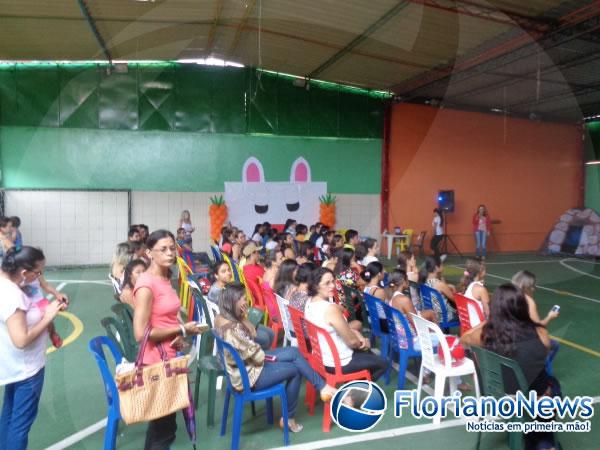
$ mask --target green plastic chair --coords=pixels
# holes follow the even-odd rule
[[[125,357],[130,361],[135,361],[139,350],[139,346],[135,338],[133,327],[133,309],[129,305],[122,303],[116,303],[111,306],[111,309],[115,315],[115,319],[119,323],[121,330],[119,333],[121,338],[121,344],[123,348]]]
[[[113,317],[104,317],[100,322],[106,332],[106,336],[110,338],[120,351],[121,355],[131,362],[135,361],[137,354],[132,352],[136,350],[125,344],[123,337],[126,333],[120,323]]]
[[[492,396],[498,399],[507,395],[514,394],[506,392],[503,375],[503,367],[513,372],[516,378],[519,390],[525,393],[529,392],[529,386],[519,364],[514,360],[497,354],[493,352],[477,346],[471,346],[480,374],[479,378],[481,390],[483,395]],[[517,432],[509,432],[508,441],[510,450],[524,450],[524,444],[523,433]],[[510,420],[513,422],[524,422],[531,419],[527,417],[521,418],[514,418]],[[478,433],[477,449],[480,448],[482,432]],[[557,448],[561,448],[557,440],[556,439]]]
[[[214,420],[216,396],[216,390],[217,378],[224,375],[223,368],[219,359],[216,355],[216,350],[214,338],[211,332],[208,331],[202,334],[198,355],[196,369],[196,374],[194,384],[194,404],[197,410],[201,377],[203,372],[208,375],[207,419],[207,427],[214,427]],[[195,303],[195,307],[201,309],[208,325],[213,329],[214,317],[216,309],[209,306],[206,300],[198,290],[192,289],[193,299]]]

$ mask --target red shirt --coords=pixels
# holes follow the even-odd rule
[[[136,294],[139,289],[143,287],[148,288],[152,291],[153,298],[149,323],[152,328],[167,328],[178,327],[179,324],[178,315],[180,308],[180,301],[177,294],[171,285],[170,280],[165,280],[144,271],[139,277],[134,288],[134,307],[136,304]],[[148,341],[143,358],[143,364],[154,364],[161,361],[159,350],[154,342]],[[172,358],[176,356],[176,350],[170,347],[170,339],[161,343],[168,357]]]

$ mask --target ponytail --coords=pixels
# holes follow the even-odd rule
[[[29,246],[24,246],[20,249],[12,248],[6,251],[2,263],[2,271],[12,276],[16,274],[18,271],[23,269],[28,270],[32,270],[38,262],[45,260],[45,257],[43,253],[40,249]]]
[[[463,293],[467,290],[468,286],[472,283],[483,268],[483,264],[478,260],[472,258],[468,258],[465,263],[465,270],[462,277],[458,287],[458,292]]]

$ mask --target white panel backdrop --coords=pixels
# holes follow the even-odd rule
[[[5,215],[10,216],[19,216],[22,223],[20,227],[24,244],[39,247],[44,251],[48,265],[57,266],[72,265],[109,264],[116,244],[127,239],[128,223],[128,191],[32,191],[6,190],[5,195]]]

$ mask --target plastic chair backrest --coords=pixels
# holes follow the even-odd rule
[[[313,356],[312,360],[316,371],[321,374],[327,373],[323,360],[323,352],[322,345],[328,346],[334,362],[334,375],[338,376],[342,375],[342,367],[337,349],[329,333],[308,320],[305,320],[308,334],[311,344],[311,352]]]
[[[115,344],[123,356],[124,355],[129,361],[131,356],[128,351],[126,344],[124,341],[126,334],[122,327],[121,323],[114,318],[109,316],[101,319],[100,323],[105,330],[107,335]],[[135,353],[132,360],[135,359]]]
[[[244,392],[249,392],[251,388],[244,362],[234,347],[222,339],[213,328],[212,333],[217,345],[219,359],[225,369],[227,368],[225,352],[228,353],[239,370]],[[225,375],[227,378],[230,386],[233,386],[228,370],[224,370]]]
[[[519,389],[524,393],[529,392],[529,387],[521,368],[515,360],[502,356],[481,347],[471,345],[471,349],[475,355],[475,358],[480,370],[480,382],[482,390],[482,394],[495,397],[500,398],[508,394],[512,395],[514,393],[506,392],[503,376],[503,372],[502,367],[505,367],[515,375]]]
[[[252,305],[259,308],[264,309],[265,307],[265,303],[262,290],[259,284],[254,280],[249,279],[244,276],[246,289],[250,294],[253,300]]]
[[[285,336],[292,346],[297,346],[296,342],[296,338],[293,331],[293,323],[292,325],[290,314],[288,310],[289,306],[289,301],[280,296],[276,294],[276,298],[281,319],[281,323],[283,326]]]
[[[443,295],[435,289],[425,284],[420,284],[420,291],[424,306],[428,309],[434,309],[435,311],[434,302],[438,305],[440,311],[442,316],[440,321],[444,323],[448,322],[448,313],[444,299]]]
[[[363,293],[364,299],[367,309],[371,326],[372,333],[376,336],[380,336],[384,334],[381,329],[380,318],[385,318],[385,312],[384,305],[386,304],[379,299],[367,293]]]
[[[425,367],[433,370],[436,365],[436,354],[434,345],[431,337],[431,333],[435,334],[437,338],[438,344],[442,349],[444,357],[444,367],[448,370],[450,370],[452,366],[452,362],[450,350],[445,336],[439,327],[435,324],[420,317],[415,314],[411,314],[418,335],[422,356],[422,363]]]
[[[213,257],[215,263],[223,260],[219,247],[215,244],[211,244],[210,247]]]
[[[308,350],[307,343],[306,345],[307,340],[304,329],[305,323],[304,313],[290,306],[287,308],[289,313],[294,332],[296,336],[297,345],[300,352],[308,361],[312,361],[312,353]]]
[[[476,301],[467,297],[457,292],[454,297],[460,322],[461,335],[473,328],[473,325],[471,321],[471,312],[474,312],[478,317],[480,323],[484,321],[484,316],[480,306]]]
[[[408,320],[402,312],[385,303],[384,307],[391,343],[391,348],[397,352],[401,350],[408,351],[415,354],[414,343],[414,337]]]
[[[261,285],[261,289],[263,296],[264,303],[270,318],[276,322],[281,324],[281,319],[278,305],[277,304],[276,294],[269,285],[264,281]]]
[[[99,336],[91,339],[88,344],[88,349],[94,356],[97,364],[99,368],[104,386],[106,398],[109,408],[113,408],[118,414],[119,408],[119,403],[118,390],[114,379],[114,375],[109,369],[105,354],[103,347],[108,347],[115,363],[115,365],[120,363],[123,357],[117,346],[113,343],[111,339],[105,336]]]
[[[108,276],[109,280],[110,280],[116,296],[118,297],[121,295],[122,291],[121,283],[113,275],[109,273]]]

